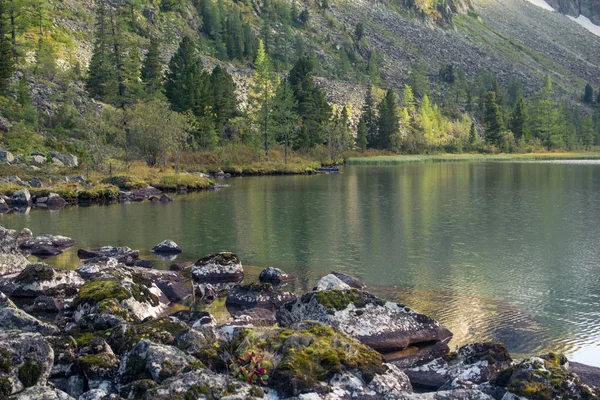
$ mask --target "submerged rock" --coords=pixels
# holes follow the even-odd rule
[[[15,331],[0,332],[0,398],[2,398],[3,390],[5,395],[22,391],[23,389],[38,385],[44,385],[50,375],[54,358],[53,350],[45,339],[39,333],[28,333]],[[10,391],[6,389],[10,386]]]
[[[257,284],[255,283],[235,287],[228,295],[226,299],[226,307],[231,308],[244,309],[261,308],[273,311],[289,301],[296,299],[296,295],[290,292],[286,292],[268,283]]]
[[[242,282],[244,275],[243,267],[239,259],[235,254],[228,252],[222,252],[220,253],[207,256],[197,261],[191,269],[191,275],[194,280],[201,283],[206,282]]]
[[[182,252],[183,251],[174,241],[170,240],[164,240],[164,241],[158,244],[150,250],[153,251],[151,252],[162,254],[178,254]]]
[[[450,340],[452,333],[447,329],[434,320],[407,307],[390,302],[386,302],[366,292],[354,289],[341,291],[337,290],[307,293],[295,301],[288,303],[277,311],[277,320],[280,326],[287,326],[300,321],[314,320],[331,326],[350,336],[355,337],[363,343],[383,353],[403,349],[411,345],[417,344],[443,342]]]
[[[499,372],[511,366],[513,362],[505,346],[498,343],[477,343],[461,347],[456,353],[452,353],[421,366],[405,370],[413,385],[433,390],[437,390],[448,384],[450,389],[452,381],[459,379],[478,384],[495,379]]]
[[[296,278],[292,275],[288,274],[281,270],[280,268],[269,267],[263,270],[262,270],[259,276],[259,281],[262,283],[270,283],[276,285],[280,285],[286,283],[293,282]]]

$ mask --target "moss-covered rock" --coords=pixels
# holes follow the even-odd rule
[[[537,357],[532,357],[523,361],[515,367],[514,371],[508,381],[508,388],[509,392],[526,399],[539,400],[569,399],[600,400],[600,393],[595,392],[592,388],[584,384],[577,375],[572,374],[568,370],[568,363],[565,356],[551,353]]]

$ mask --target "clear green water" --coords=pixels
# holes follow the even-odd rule
[[[178,196],[175,202],[166,205],[147,203],[69,208],[56,212],[35,210],[27,215],[16,214],[0,216],[0,223],[13,229],[31,228],[35,234],[48,233],[68,235],[78,241],[78,246],[47,262],[69,268],[77,267],[76,249],[112,245],[125,245],[142,250],[146,258],[157,259],[147,251],[157,243],[170,237],[186,251],[178,260],[193,260],[215,251],[230,250],[239,254],[244,264],[259,267],[276,266],[298,276],[297,290],[309,290],[319,277],[335,269],[360,277],[380,296],[399,301],[440,320],[455,333],[454,345],[483,340],[504,341],[515,355],[554,350],[567,352],[572,359],[600,366],[600,163],[596,161],[495,163],[467,162],[410,164],[390,167],[347,166],[340,175],[236,178],[225,181],[233,186],[217,191]]]

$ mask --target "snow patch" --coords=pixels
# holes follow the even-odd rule
[[[598,36],[600,36],[600,26],[599,26],[595,24],[588,18],[582,15],[580,15],[580,16],[576,18],[571,16],[568,16],[569,18],[577,23],[592,33]]]
[[[551,11],[556,11],[544,0],[526,0],[533,4],[546,10]]]

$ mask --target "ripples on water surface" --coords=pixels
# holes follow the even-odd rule
[[[56,212],[34,211],[27,215],[4,215],[0,219],[5,226],[18,229],[28,226],[36,233],[62,234],[76,238],[79,247],[96,247],[104,245],[125,245],[143,250],[147,257],[152,257],[147,250],[163,239],[172,238],[186,250],[182,259],[194,259],[211,252],[230,250],[239,254],[246,265],[279,267],[298,276],[297,290],[309,290],[317,278],[334,269],[361,277],[378,295],[399,301],[440,320],[455,333],[454,345],[483,340],[504,341],[515,355],[553,350],[569,352],[570,358],[600,366],[600,163],[585,160],[572,162],[462,163],[411,164],[391,167],[346,167],[341,175],[239,178],[227,181],[233,186],[215,193],[208,192],[179,196],[176,202],[166,205],[147,203],[124,205],[73,207]],[[76,248],[48,261],[58,266],[72,268],[77,265]]]

